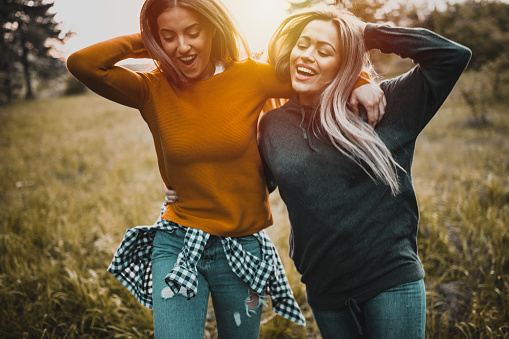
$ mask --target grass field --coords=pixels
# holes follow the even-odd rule
[[[92,94],[19,103],[0,108],[0,338],[144,338],[152,336],[152,314],[142,306],[105,270],[127,227],[152,223],[157,217],[163,194],[150,134],[138,112],[113,103]],[[413,173],[421,211],[421,220],[418,247],[427,275],[427,337],[432,338],[509,338],[509,116],[506,104],[491,105],[488,117],[491,124],[481,127],[469,123],[470,114],[458,93],[453,93],[418,141]],[[276,224],[268,230],[280,252],[295,294],[307,318],[308,326],[303,328],[265,310],[261,333],[262,338],[320,338],[305,299],[304,289],[287,253],[288,222],[285,207],[275,192],[271,201]],[[207,337],[216,338],[212,311],[207,326]]]

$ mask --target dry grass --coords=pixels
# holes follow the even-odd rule
[[[163,196],[150,134],[138,113],[90,94],[79,96],[14,104],[0,109],[0,253],[0,338],[144,338],[152,336],[152,316],[150,311],[142,307],[106,270],[126,228],[154,222]],[[419,139],[414,168],[415,183],[421,209],[421,223],[418,247],[427,273],[428,309],[427,334],[429,338],[509,338],[509,154],[507,105],[492,106],[489,117],[492,125],[476,129],[467,124],[469,116],[459,95],[454,93]],[[277,195],[273,194],[270,199],[277,224],[268,230],[279,250],[297,299],[304,311],[309,325],[304,329],[266,310],[261,331],[262,338],[320,338],[305,299],[304,289],[287,253],[288,224],[285,207]],[[214,325],[212,320],[207,326],[207,337],[215,338]]]

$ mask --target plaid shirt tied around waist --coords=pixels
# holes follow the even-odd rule
[[[196,266],[210,235],[202,230],[182,226],[159,217],[155,224],[150,226],[140,226],[127,230],[123,239],[108,269],[135,297],[144,306],[152,309],[152,274],[151,257],[154,237],[157,230],[173,231],[178,228],[183,228],[186,232],[184,244],[174,267],[165,278],[165,282],[171,291],[170,295],[180,294],[190,299],[195,296],[198,288]],[[220,237],[226,257],[233,272],[249,286],[251,290],[260,295],[265,293],[271,297],[273,311],[287,319],[305,327],[305,320],[291,290],[280,257],[265,230],[252,235],[260,242],[262,258],[256,257],[249,252],[243,250],[241,244],[233,237]],[[165,208],[165,203],[161,208],[161,215]]]

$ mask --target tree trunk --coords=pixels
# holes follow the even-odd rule
[[[26,100],[30,100],[35,98],[33,93],[31,80],[29,63],[28,56],[29,52],[27,46],[26,47],[26,42],[22,32],[21,36],[22,48],[22,59],[21,61],[23,66],[26,89],[26,97],[25,95]]]
[[[0,104],[8,103],[12,101],[13,90],[12,89],[11,76],[9,68],[9,65],[6,60],[0,58],[0,92],[1,90],[0,99]]]
[[[495,68],[495,70],[493,80],[492,94],[495,99],[498,100],[502,99],[502,97],[500,93],[500,83],[501,79],[500,70],[497,68]]]

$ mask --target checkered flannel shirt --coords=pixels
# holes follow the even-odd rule
[[[181,294],[189,299],[195,296],[197,291],[197,274],[196,265],[210,236],[202,230],[185,227],[159,217],[155,224],[150,226],[140,226],[127,230],[123,240],[118,249],[108,269],[136,298],[143,305],[152,309],[152,275],[151,258],[154,237],[157,230],[173,231],[181,226],[186,230],[185,243],[174,267],[165,278],[165,282],[175,295]],[[262,258],[258,258],[247,251],[243,250],[241,244],[233,237],[221,237],[222,245],[232,271],[247,284],[255,292],[261,296],[264,292],[270,295],[274,312],[298,324],[305,326],[305,320],[291,290],[280,258],[274,246],[267,233],[263,231],[253,234],[261,244]],[[165,204],[162,205],[161,214],[165,208]]]

